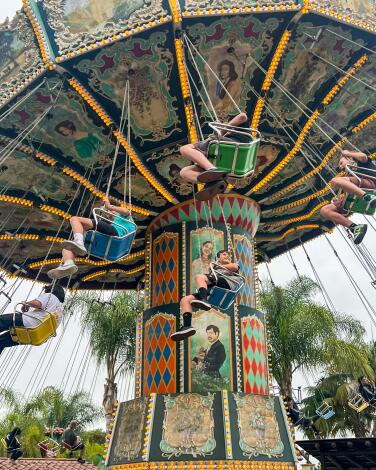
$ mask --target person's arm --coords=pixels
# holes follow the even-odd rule
[[[366,162],[368,159],[367,155],[365,153],[361,152],[345,150],[344,151],[343,149],[342,154],[344,157],[352,159],[356,161],[362,162]]]
[[[107,210],[119,213],[120,214],[125,216],[129,216],[131,213],[129,210],[120,206],[116,206],[111,204],[108,198],[105,198],[104,201],[104,205]]]
[[[238,127],[242,124],[247,121],[248,118],[246,113],[242,112],[240,113],[229,121],[228,124],[229,125],[233,126]],[[221,134],[222,136],[226,136],[230,131],[222,131]]]
[[[230,271],[234,272],[238,272],[239,271],[239,267],[238,263],[234,263],[222,264],[217,263],[216,262],[217,266],[223,267]]]
[[[32,300],[23,302],[21,309],[22,312],[28,312],[30,308],[30,307],[38,309],[41,309],[42,307],[42,303],[40,300],[36,299]]]

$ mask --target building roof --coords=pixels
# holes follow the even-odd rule
[[[342,439],[306,440],[297,442],[298,445],[311,455],[320,461],[325,470],[353,470],[357,469],[368,470],[376,470],[376,438],[346,438]]]
[[[22,470],[80,470],[97,469],[97,467],[91,464],[87,464],[83,465],[79,463],[76,459],[71,459],[57,458],[53,459],[43,458],[45,459],[39,458],[32,459],[30,458],[22,458],[17,461],[17,465],[10,463],[8,459],[0,458],[0,470],[13,470],[17,469]]]

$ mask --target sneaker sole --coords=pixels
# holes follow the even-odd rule
[[[76,245],[69,240],[67,240],[62,242],[62,247],[72,252],[77,256],[86,256],[87,254],[87,250],[85,249],[81,249]]]
[[[200,174],[199,174],[197,178],[198,182],[203,183],[208,183],[222,180],[226,177],[227,173],[224,171],[215,171],[207,170]]]
[[[211,305],[210,304],[206,305],[202,305],[198,300],[192,300],[191,302],[191,306],[202,310],[209,311],[211,309]]]
[[[52,279],[60,279],[74,275],[78,271],[78,267],[76,265],[75,269],[67,270],[69,269],[64,270],[60,270],[56,268],[51,270],[47,272],[48,277],[49,277]]]
[[[224,192],[227,188],[227,184],[223,181],[223,185],[219,185],[211,188],[205,188],[197,193],[196,194],[195,198],[199,201],[205,201],[209,200],[213,198],[217,195]]]
[[[191,330],[187,330],[183,332],[176,332],[170,335],[170,339],[175,342],[178,342],[183,340],[189,337],[194,335],[196,332],[196,331],[193,327]]]

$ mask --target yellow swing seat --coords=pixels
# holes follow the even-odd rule
[[[363,411],[371,405],[363,398],[361,394],[357,393],[348,401],[348,406],[354,410],[358,413],[362,412]]]
[[[52,313],[48,313],[44,318],[39,325],[33,328],[20,327],[16,326],[10,328],[10,333],[13,341],[21,345],[31,345],[38,346],[42,344],[46,341],[51,337],[56,335],[56,331],[58,326],[56,314]]]

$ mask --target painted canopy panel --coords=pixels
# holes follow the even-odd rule
[[[8,260],[20,263],[30,248],[33,256],[28,262],[31,277],[37,272],[54,235],[59,237],[48,257],[54,265],[58,262],[61,238],[69,236],[68,215],[90,215],[90,209],[102,199],[107,187],[117,145],[115,131],[119,129],[126,79],[130,85],[130,135],[124,129],[109,194],[121,202],[129,188],[125,172],[127,152],[132,161],[129,167],[135,218],[139,226],[133,251],[143,254],[109,265],[80,263],[77,279],[90,288],[111,279],[106,285],[136,286],[144,275],[146,231],[158,215],[168,209],[164,222],[181,213],[192,196],[192,185],[180,177],[180,170],[189,163],[180,156],[179,148],[193,136],[193,124],[200,138],[209,135],[211,103],[219,119],[225,121],[238,112],[224,90],[230,93],[239,107],[254,119],[257,100],[263,98],[259,126],[262,137],[254,175],[233,182],[228,192],[252,198],[261,205],[262,220],[256,239],[258,246],[271,258],[295,245],[319,235],[332,226],[319,218],[319,206],[332,196],[324,187],[336,171],[340,153],[331,150],[344,134],[351,143],[370,154],[375,152],[376,104],[373,91],[376,71],[376,59],[366,48],[374,49],[376,42],[372,24],[376,25],[371,3],[362,0],[310,3],[308,14],[301,14],[302,2],[249,1],[209,0],[100,0],[26,0],[27,16],[23,13],[0,27],[0,101],[2,119],[0,123],[0,215],[0,257],[4,261],[17,241],[22,249]],[[6,233],[14,235],[18,232],[38,236],[37,240],[7,240]],[[302,130],[317,109],[319,114],[303,137]],[[20,147],[14,148],[16,137],[29,130]],[[265,72],[273,73],[274,80],[265,89]],[[179,46],[183,51],[187,69],[180,63]],[[329,12],[335,9],[342,15],[340,22]],[[193,211],[183,215],[193,221]],[[331,96],[330,92],[339,84],[340,88]],[[191,78],[187,93],[186,77]],[[40,124],[35,121],[46,113]],[[364,62],[354,67],[364,55]]]
[[[69,50],[75,50],[89,42],[93,42],[139,26],[143,23],[147,23],[167,14],[163,0],[51,0],[43,3],[43,8],[46,12],[48,25],[53,31],[59,54],[63,54]]]

